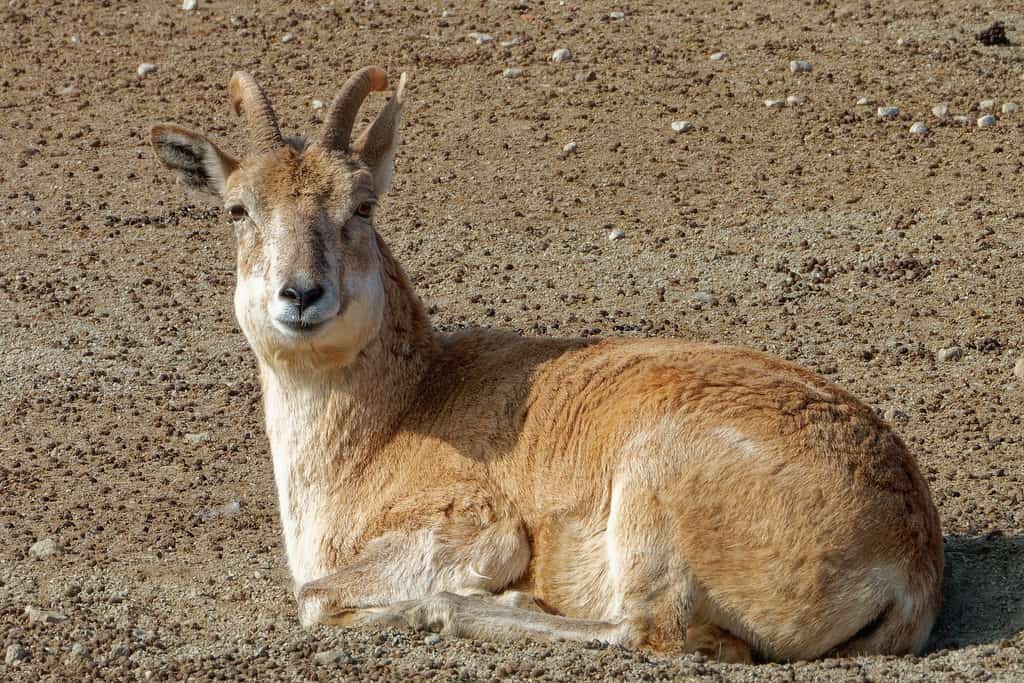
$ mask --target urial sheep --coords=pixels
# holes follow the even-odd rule
[[[237,237],[236,316],[258,360],[285,543],[302,624],[395,624],[477,638],[601,641],[663,652],[703,651],[729,660],[790,660],[842,653],[907,653],[923,648],[939,607],[943,557],[939,520],[926,483],[901,440],[866,405],[807,369],[749,350],[663,339],[617,340],[530,338],[474,328],[448,335],[435,332],[406,275],[373,225],[374,206],[390,187],[406,80],[354,144],[349,139],[363,98],[388,86],[384,70],[369,66],[355,73],[337,94],[319,139],[284,139],[267,98],[249,74],[235,73],[228,88],[233,109],[247,117],[252,149],[242,158],[231,157],[202,134],[171,125],[156,125],[150,134],[157,156],[189,186],[222,196]]]

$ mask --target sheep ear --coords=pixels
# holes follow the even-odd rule
[[[394,95],[372,123],[363,132],[352,148],[356,155],[368,165],[373,173],[376,192],[381,195],[387,193],[390,189],[394,166],[395,155],[400,144],[399,125],[401,110],[404,100],[404,92],[407,81],[407,74],[403,73]]]
[[[150,137],[152,147],[163,164],[176,172],[178,178],[189,187],[212,194],[223,195],[226,188],[227,179],[238,166],[237,160],[221,150],[204,135],[175,125],[158,125],[151,128]]]

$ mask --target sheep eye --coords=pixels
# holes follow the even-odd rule
[[[248,215],[245,207],[239,204],[228,206],[227,210],[231,220],[237,222],[245,219]]]
[[[374,203],[368,201],[360,204],[357,208],[355,214],[363,218],[370,218],[372,215],[374,207]]]

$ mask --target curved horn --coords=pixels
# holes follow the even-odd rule
[[[251,75],[243,71],[235,71],[229,85],[229,95],[231,106],[235,114],[239,115],[244,111],[248,124],[251,143],[254,150],[260,152],[266,152],[284,145],[284,141],[279,129],[275,114],[266,95]]]
[[[353,148],[370,167],[375,167],[382,158],[390,152],[394,152],[394,144],[399,122],[399,117],[404,98],[404,92],[407,80],[407,74],[403,73],[393,96],[374,121],[362,133]]]
[[[372,91],[380,91],[387,88],[387,74],[380,66],[367,66],[354,73],[345,83],[334,100],[324,125],[321,145],[328,150],[348,153],[350,148],[350,136],[357,112],[366,96]]]

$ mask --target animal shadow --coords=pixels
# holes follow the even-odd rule
[[[945,554],[946,561],[943,591],[943,607],[926,650],[933,651],[997,642],[1024,631],[1024,537],[999,535],[969,536],[946,536]]]

